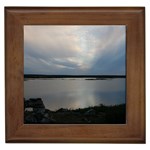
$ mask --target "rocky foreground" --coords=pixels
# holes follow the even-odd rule
[[[81,108],[73,110],[61,108],[56,111],[51,111],[45,108],[44,104],[41,98],[36,98],[38,99],[34,99],[24,100],[24,109],[25,107],[24,116],[24,123],[27,124],[122,124],[126,123],[126,108],[125,104],[116,105],[112,106],[105,106],[102,104],[98,105],[100,106],[96,106],[85,108]]]

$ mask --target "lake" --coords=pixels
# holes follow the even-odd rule
[[[57,110],[61,108],[66,108],[70,109],[83,108],[91,106],[95,106],[101,104],[108,105],[112,105],[126,103],[125,94],[126,96],[126,79],[124,78],[107,78],[103,79],[87,78],[43,78],[32,79],[34,78],[26,79],[25,77],[24,84],[24,97],[27,101],[30,98],[42,98],[46,108],[50,110]]]

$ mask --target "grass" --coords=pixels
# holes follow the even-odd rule
[[[80,108],[72,110],[68,109],[60,108],[60,109],[55,111],[51,111],[47,109],[45,110],[45,114],[47,114],[50,121],[44,122],[39,121],[42,119],[44,115],[37,113],[39,114],[34,113],[34,117],[37,118],[38,118],[36,123],[46,123],[65,124],[125,124],[126,122],[126,105],[124,104],[110,106],[106,106],[102,104],[98,105],[100,106],[96,106],[84,108]],[[33,112],[25,112],[25,117],[31,115],[29,116],[33,115]],[[24,122],[27,123],[35,123],[33,122]],[[52,120],[54,121],[51,121]]]

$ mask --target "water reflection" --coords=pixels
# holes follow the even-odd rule
[[[42,98],[44,103],[46,107],[47,108],[51,110],[56,110],[63,107],[64,108],[71,108],[71,109],[88,107],[89,106],[93,106],[101,104],[110,105],[125,103],[125,78],[120,78],[101,80],[87,80],[83,78],[75,79],[60,79],[56,78],[58,79],[43,79],[25,80],[24,83],[24,95],[25,99],[33,98],[37,98],[38,97]]]

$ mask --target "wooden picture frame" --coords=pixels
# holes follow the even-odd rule
[[[6,7],[5,10],[5,69],[6,91],[6,142],[35,142],[68,143],[145,143],[145,7],[125,7],[124,8],[116,7],[77,7],[55,7],[51,8],[45,7]],[[126,113],[127,120],[126,124],[117,125],[117,124],[66,124],[29,124],[24,124],[24,110],[23,91],[24,75],[23,62],[24,58],[23,47],[23,25],[126,25],[127,29],[126,62]]]

